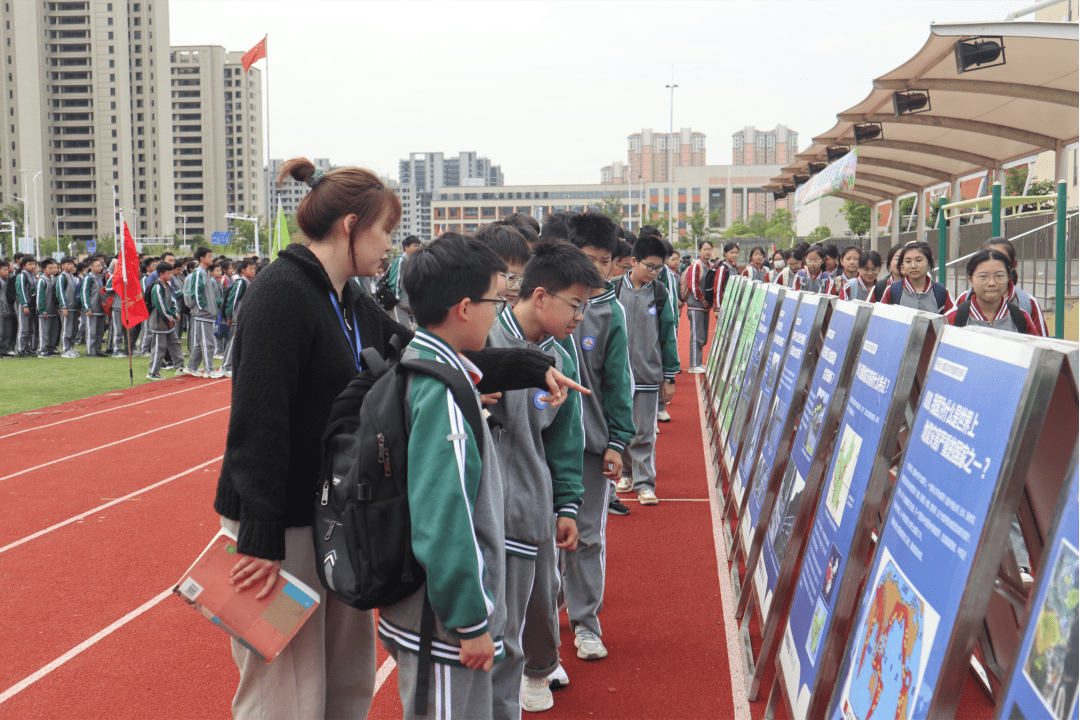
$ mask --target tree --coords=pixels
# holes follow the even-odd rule
[[[684,249],[691,246],[695,247],[710,236],[709,228],[719,224],[720,220],[720,213],[716,210],[708,213],[699,205],[695,205],[692,213],[687,219],[687,234],[684,242],[674,244]]]
[[[659,229],[662,233],[666,235],[669,222],[669,213],[665,212],[659,212],[651,209],[647,211],[646,218],[642,224],[645,225],[650,225]]]
[[[24,205],[22,201],[19,201],[14,204],[5,206],[0,211],[0,217],[5,222],[9,222],[14,221],[16,225],[16,237],[22,237],[24,234],[23,228],[24,216]]]
[[[624,207],[622,199],[619,195],[613,193],[607,195],[601,199],[600,212],[613,220],[617,225],[621,225],[624,217]]]
[[[794,226],[794,219],[790,212],[784,209],[776,209],[767,226],[763,236],[771,238],[775,241],[788,240],[794,237],[795,233]]]
[[[724,238],[730,238],[753,237],[755,236],[750,227],[740,220],[737,220],[726,230],[720,236]]]
[[[845,201],[844,212],[849,228],[856,235],[866,235],[870,229],[870,206],[850,200]]]
[[[806,241],[811,244],[818,242],[822,242],[833,235],[833,234],[830,228],[822,225],[817,227],[807,236]]]

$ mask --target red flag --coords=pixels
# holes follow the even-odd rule
[[[241,61],[244,72],[247,73],[251,66],[260,59],[266,57],[266,36],[260,42],[243,55]]]
[[[113,288],[118,297],[122,300],[122,311],[121,315],[122,323],[125,328],[130,328],[149,318],[149,313],[143,300],[139,277],[139,267],[138,254],[132,237],[125,220],[123,229],[124,240],[120,255],[121,259],[112,278]]]

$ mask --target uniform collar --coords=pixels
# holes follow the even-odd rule
[[[422,328],[418,328],[410,344],[419,349],[423,349],[434,353],[438,359],[456,368],[463,373],[471,376],[462,362],[462,358],[456,353],[450,345],[433,333]],[[472,367],[478,373],[479,371]]]
[[[614,286],[611,282],[606,282],[604,292],[588,300],[588,304],[611,303],[615,298]]]
[[[499,321],[506,331],[513,337],[527,343],[529,342],[525,337],[522,329],[511,307],[507,306],[499,317]],[[542,350],[548,349],[554,341],[553,336],[547,335],[535,346]]]
[[[630,271],[627,271],[623,278],[624,281],[627,288],[631,289],[636,291],[630,278]],[[641,291],[651,286],[654,281],[651,280],[642,285]]]
[[[905,291],[917,295],[922,295],[932,290],[933,282],[928,275],[926,278],[927,284],[924,290],[920,291],[915,289],[909,278],[905,276],[903,282],[903,287]]]

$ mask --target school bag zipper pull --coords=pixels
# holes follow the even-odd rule
[[[328,503],[329,485],[329,481],[324,481],[321,496],[321,505],[325,507]]]
[[[335,520],[331,520],[330,522],[328,531],[324,537],[324,541],[329,541],[333,532],[333,531],[337,524]]]
[[[378,460],[383,464],[385,477],[391,477],[391,470],[388,450],[385,444],[385,436],[380,432],[376,437],[378,444]]]

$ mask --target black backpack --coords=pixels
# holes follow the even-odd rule
[[[376,285],[374,296],[377,302],[388,312],[392,311],[399,303],[399,299],[395,296],[388,282],[389,273],[385,273],[379,280]]]
[[[667,301],[667,297],[662,288],[662,285],[658,279],[653,281],[654,300],[653,305],[657,308],[656,319],[658,330],[660,329],[660,318],[663,304]],[[621,279],[614,283],[614,292],[617,299],[620,297],[621,291],[625,285],[625,280]]]
[[[327,591],[343,602],[363,610],[391,605],[415,593],[425,584],[426,573],[413,554],[407,483],[407,462],[409,429],[405,413],[407,381],[409,372],[431,376],[446,384],[475,436],[481,458],[483,454],[483,423],[473,387],[459,371],[447,364],[431,360],[413,359],[390,365],[371,347],[361,353],[363,369],[335,400],[321,445],[323,450],[313,528],[317,573]],[[421,625],[415,714],[424,715],[427,708],[427,680],[434,627],[434,613],[425,594]]]
[[[703,298],[703,304],[707,307],[712,307],[715,297],[715,287],[716,269],[709,267],[703,275],[701,283]]]
[[[1013,323],[1017,330],[1021,334],[1027,334],[1027,324],[1024,311],[1016,304],[1006,301],[1006,305],[1010,314]],[[971,296],[959,305],[956,312],[953,325],[957,327],[965,327],[970,319]]]

